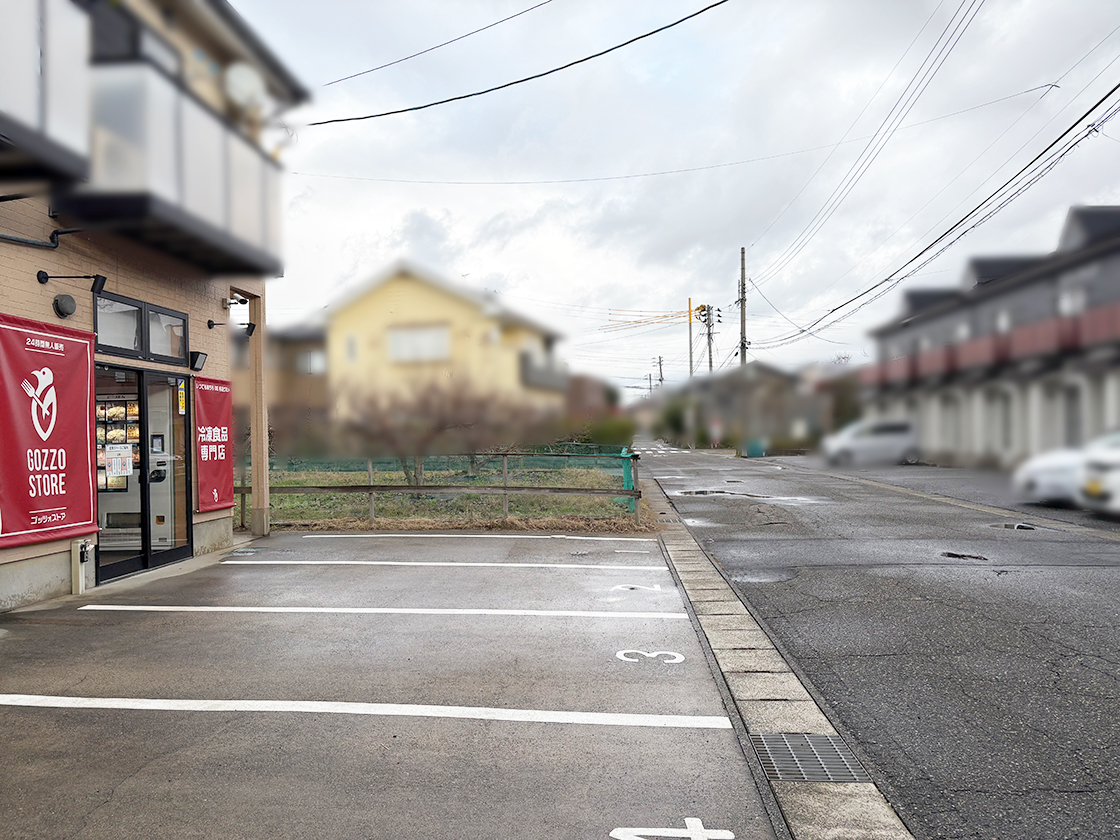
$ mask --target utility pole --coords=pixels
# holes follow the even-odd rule
[[[739,350],[740,362],[740,366],[746,365],[746,349],[748,345],[746,338],[746,318],[745,309],[746,299],[745,246],[741,250],[741,270],[739,300],[741,333]]]
[[[689,378],[692,378],[694,369],[693,354],[693,332],[692,328],[693,318],[692,319],[693,311],[691,304],[691,299],[689,296],[688,303],[689,327],[689,361],[690,367]]]
[[[664,380],[663,369],[663,356],[659,355],[658,357],[659,375],[659,384],[663,387]]]
[[[713,373],[713,308],[709,305],[705,305],[705,321],[707,328],[707,340],[709,368],[709,373]]]
[[[652,373],[651,373],[647,375],[649,376],[649,393],[652,398]]]

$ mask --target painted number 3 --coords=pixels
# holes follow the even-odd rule
[[[668,651],[657,651],[652,653],[638,650],[623,650],[616,653],[616,658],[626,662],[638,662],[637,656],[663,661],[666,664],[677,664],[684,661],[684,656],[680,653]],[[659,659],[666,656],[664,660]]]
[[[651,838],[684,838],[688,840],[734,840],[735,836],[731,831],[710,829],[705,828],[700,819],[692,818],[685,818],[685,829],[665,828],[616,828],[608,836],[614,840],[647,840]]]

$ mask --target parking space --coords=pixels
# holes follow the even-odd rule
[[[149,837],[159,834],[206,837],[617,837],[753,838],[774,836],[714,679],[657,542],[647,538],[474,535],[284,535],[262,540],[190,575],[100,589],[90,597],[0,616],[0,721],[11,756],[0,784],[0,808],[14,816],[8,836]]]

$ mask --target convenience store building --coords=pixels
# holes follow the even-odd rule
[[[170,2],[149,0],[11,0],[0,11],[0,439],[0,610],[15,608],[221,548],[232,543],[235,435],[232,425],[231,361],[234,344],[248,346],[249,427],[255,487],[251,523],[254,534],[268,533],[267,434],[263,363],[265,279],[281,274],[279,167],[262,145],[262,122],[307,99],[307,92],[224,0]]]

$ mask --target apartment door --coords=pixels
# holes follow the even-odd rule
[[[187,405],[177,400],[181,381],[186,392],[187,379],[156,372],[98,366],[95,373],[99,544],[97,566],[99,582],[188,557],[192,552],[189,496],[190,478]]]

